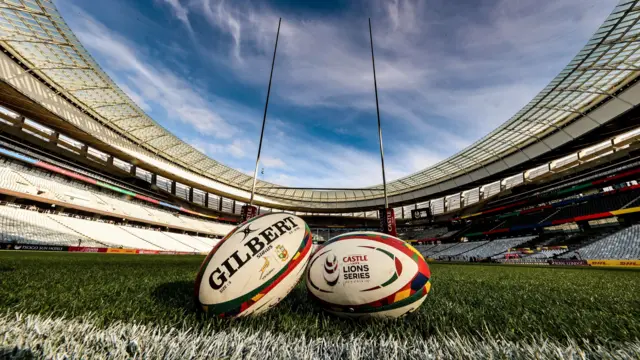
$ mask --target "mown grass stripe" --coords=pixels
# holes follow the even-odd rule
[[[413,339],[429,340],[435,334],[458,335],[477,344],[493,339],[511,343],[535,344],[542,339],[555,344],[572,344],[577,348],[599,344],[608,349],[618,342],[633,342],[640,338],[640,310],[637,293],[630,289],[640,289],[640,272],[636,270],[612,270],[604,268],[548,268],[508,266],[431,264],[433,289],[421,307],[405,318],[395,321],[368,321],[364,323],[339,319],[314,306],[303,283],[298,286],[273,309],[260,316],[243,319],[227,320],[201,316],[193,302],[193,287],[196,271],[204,258],[200,256],[136,256],[27,252],[0,252],[0,312],[71,318],[90,316],[99,326],[95,329],[106,329],[119,322],[144,324],[214,334],[235,331],[245,334],[245,339],[260,339],[259,334],[268,333],[295,341],[302,339],[319,339],[329,345],[329,337],[333,335],[360,341],[373,341],[382,335],[403,339],[410,348],[418,345]]]

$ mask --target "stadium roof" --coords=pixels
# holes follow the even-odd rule
[[[252,183],[252,177],[210,158],[175,136],[146,115],[108,76],[85,49],[62,18],[51,0],[5,0],[0,2],[0,42],[10,53],[23,62],[29,72],[42,78],[68,99],[120,135],[156,154],[191,171],[231,186],[250,191]],[[543,142],[546,136],[557,131],[564,131],[563,126],[580,117],[584,117],[605,98],[612,96],[617,89],[637,76],[640,69],[640,32],[638,0],[622,0],[585,46],[563,70],[536,96],[523,108],[495,130],[456,154],[419,172],[388,183],[388,195],[401,194],[452,179],[496,162],[503,162],[506,155],[522,151],[523,147],[536,142]],[[316,202],[350,201],[381,198],[382,185],[356,190],[313,190],[290,188],[258,180],[257,193],[267,197]]]

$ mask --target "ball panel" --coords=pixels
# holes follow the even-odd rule
[[[341,241],[325,247],[311,260],[307,277],[311,292],[329,302],[342,305],[371,303],[398,291],[411,281],[418,268],[406,252],[401,252],[397,249],[384,242],[369,241],[369,239],[356,238],[345,241]],[[336,258],[339,266],[335,275],[327,267],[333,258]],[[403,269],[399,274],[396,259],[404,264]]]
[[[398,308],[387,310],[375,312],[363,313],[339,312],[334,311],[327,309],[328,312],[333,314],[339,317],[354,318],[364,319],[369,318],[397,318],[406,314],[413,312],[420,307],[425,300],[427,296],[423,296],[423,297],[412,303]]]
[[[411,291],[411,289],[405,289],[394,293],[382,299],[370,303],[359,305],[339,305],[327,302],[317,297],[312,295],[313,300],[323,307],[335,312],[339,312],[347,314],[357,314],[374,313],[387,311],[405,307],[427,296],[430,288],[430,283],[427,283],[429,287],[425,286],[417,291]]]
[[[278,287],[283,281],[288,284],[292,273],[294,278],[299,276],[300,269],[304,269],[310,256],[312,244],[312,234],[306,223],[298,217],[287,214],[266,214],[249,220],[234,229],[214,247],[203,263],[196,279],[196,301],[206,312],[220,316],[237,316],[247,313],[264,311],[286,296],[287,292],[297,283],[297,278],[293,280],[293,286]]]
[[[423,258],[413,247],[401,240],[384,234],[368,232],[356,232],[341,235],[330,240],[317,252],[311,258],[307,274],[307,286],[311,299],[326,310],[341,316],[373,317],[395,317],[414,310],[422,304],[431,287],[429,268]],[[377,272],[366,270],[367,274],[362,280],[350,281],[351,277],[343,276],[336,285],[331,286],[326,276],[334,271],[333,258],[338,259],[341,266],[337,271],[347,273],[350,269],[341,265],[347,264],[354,258],[363,260],[355,255],[361,252],[365,259],[375,265]],[[361,295],[364,294],[378,294],[374,297]]]
[[[285,279],[288,279],[289,275],[299,266],[305,267],[310,254],[312,239],[312,234],[308,230],[308,234],[298,250],[290,262],[275,275],[259,287],[252,291],[244,295],[224,303],[214,304],[208,304],[208,312],[222,317],[237,316],[246,311],[262,299],[267,300],[277,297],[269,292],[278,293],[273,289]],[[285,297],[288,293],[279,294],[282,296],[278,300]],[[289,291],[293,288],[292,286]]]
[[[310,251],[303,255],[307,258],[301,261],[293,270],[290,275],[285,277],[270,291],[245,311],[240,314],[240,316],[261,314],[277,304],[293,290],[298,283],[306,268],[306,262],[312,253]]]

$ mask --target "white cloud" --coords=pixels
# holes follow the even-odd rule
[[[229,138],[238,132],[238,128],[229,121],[220,113],[213,110],[213,104],[201,96],[205,91],[196,87],[167,68],[146,58],[144,50],[131,44],[126,40],[89,16],[84,14],[76,25],[75,31],[82,43],[96,55],[104,60],[107,70],[118,75],[116,79],[119,83],[136,102],[147,110],[153,104],[163,109],[169,119],[193,127],[197,132],[219,138]],[[230,106],[221,99],[217,99],[222,108]]]
[[[215,1],[207,0],[202,0],[202,9],[210,23],[215,25],[225,32],[228,32],[232,37],[234,46],[233,47],[233,52],[236,60],[241,60],[240,50],[241,42],[241,33],[242,27],[240,22],[236,16],[235,11],[231,10],[225,0],[219,0]]]
[[[186,6],[183,6],[180,2],[180,0],[156,0],[156,1],[167,4],[171,9],[174,16],[183,23],[189,32],[193,34],[193,30],[188,16],[189,12]]]
[[[272,169],[277,168],[282,168],[286,167],[286,164],[280,159],[275,157],[267,156],[261,159],[261,164],[265,167]]]
[[[443,23],[442,7],[426,1],[397,0],[387,1],[363,2],[369,14],[347,12],[336,16],[316,18],[285,14],[281,30],[271,101],[282,107],[317,113],[327,109],[346,114],[344,119],[327,119],[337,134],[346,135],[352,129],[375,127],[375,107],[366,17],[372,16],[376,56],[376,63],[387,159],[387,180],[395,179],[424,168],[463,148],[512,116],[552,79],[581,47],[615,4],[615,0],[541,0],[533,6],[527,3],[503,0],[480,14],[460,12]],[[225,93],[213,94],[195,82],[185,79],[174,70],[87,16],[74,29],[85,46],[105,61],[107,69],[118,74],[116,79],[144,110],[160,107],[175,127],[195,130],[189,142],[215,159],[239,169],[252,169],[262,109],[251,108],[225,99]],[[261,168],[265,167],[264,179],[290,186],[360,187],[381,183],[380,160],[376,148],[358,149],[355,145],[335,143],[323,134],[308,130],[314,125],[289,116],[286,110],[274,116],[270,109]],[[279,13],[260,2],[221,0],[158,0],[170,6],[175,17],[190,28],[199,16],[213,28],[197,33],[200,51],[210,56],[217,70],[233,74],[237,82],[253,91],[266,87]],[[345,118],[355,113],[371,115],[372,123]],[[282,131],[283,127],[299,122],[299,131]],[[214,31],[221,31],[225,36],[209,36]]]
[[[236,139],[230,144],[226,146],[227,152],[233,156],[237,158],[243,158],[248,156],[250,151],[254,151],[254,146],[252,142],[248,140],[242,140]]]
[[[580,48],[615,4],[616,0],[598,1],[585,6],[583,0],[542,1],[533,6],[525,2],[501,1],[488,10],[483,23],[474,22],[476,14],[460,14],[458,21],[450,25],[440,24],[436,5],[425,1],[377,1],[373,6],[373,22],[381,110],[406,127],[433,134],[433,138],[464,136],[467,145],[512,116],[552,79]],[[326,107],[351,108],[373,111],[374,107],[366,18],[340,15],[319,20],[311,18],[298,18],[293,14],[285,18],[282,26],[275,73],[276,83],[275,93],[290,103],[311,108]],[[229,65],[243,81],[261,85],[268,70],[277,22],[275,13],[264,6],[256,7],[240,2],[201,0],[209,21],[212,25],[229,33],[233,40],[233,56]],[[435,119],[433,115],[439,115],[464,126],[461,132]],[[571,14],[572,21],[565,21],[566,14]]]
[[[221,141],[212,142],[208,141],[204,138],[200,137],[195,137],[193,138],[189,138],[185,141],[200,151],[223,163],[233,163],[233,159],[240,159],[251,158],[257,150],[256,144],[252,141],[248,139],[234,139],[230,141],[220,142]]]

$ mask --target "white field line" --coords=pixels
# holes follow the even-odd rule
[[[375,340],[354,336],[344,338],[337,334],[330,334],[322,338],[310,338],[294,333],[281,334],[264,331],[251,332],[234,328],[218,331],[208,328],[196,330],[190,329],[179,329],[163,326],[116,322],[105,328],[96,325],[96,321],[89,317],[69,319],[10,313],[0,314],[0,358],[17,359],[45,358],[50,359],[273,359],[473,359],[483,358],[504,359],[587,359],[596,358],[635,359],[640,358],[640,339],[630,343],[615,343],[578,345],[574,340],[561,343],[533,337],[516,342],[490,337],[480,338],[462,337],[457,334],[439,335],[424,339],[414,337],[400,338],[381,336]]]

